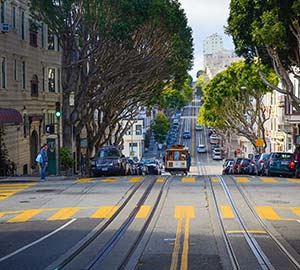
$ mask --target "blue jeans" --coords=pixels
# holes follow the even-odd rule
[[[43,180],[47,179],[46,178],[46,170],[47,166],[45,162],[44,162],[40,164],[41,168],[40,178]]]

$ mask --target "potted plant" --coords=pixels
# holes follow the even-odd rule
[[[75,160],[74,160],[70,151],[68,148],[62,147],[60,150],[60,163],[64,170],[66,175],[72,175],[72,169],[75,163]]]

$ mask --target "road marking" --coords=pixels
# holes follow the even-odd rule
[[[279,182],[277,180],[273,178],[261,177],[260,176],[261,181],[268,183],[274,183]]]
[[[111,218],[116,211],[117,211],[119,207],[117,206],[102,206],[104,207],[100,207],[91,217],[92,218]]]
[[[212,177],[212,182],[215,183],[219,183],[220,182],[219,179],[214,177],[213,179]]]
[[[129,178],[128,182],[135,183],[136,182],[140,182],[142,179],[142,177],[134,177],[130,179]]]
[[[220,207],[221,213],[224,219],[230,219],[235,218],[235,216],[232,210],[231,206],[225,205],[221,205]]]
[[[76,213],[82,209],[78,207],[73,207],[75,208],[63,208],[61,209],[56,213],[46,220],[49,220],[47,221],[56,220],[62,220],[69,219]]]
[[[100,180],[100,182],[109,183],[117,182],[119,180],[116,178],[105,178],[107,179]]]
[[[289,182],[294,183],[300,183],[300,180],[294,179],[285,179]]]
[[[161,177],[160,177],[155,181],[158,183],[164,183],[165,182],[165,178]]]
[[[33,210],[25,210],[20,214],[15,217],[8,220],[7,223],[8,223],[25,222],[44,211],[43,209],[37,209]]]
[[[175,218],[178,219],[175,242],[172,255],[172,259],[171,263],[170,270],[177,270],[178,266],[179,253],[180,247],[180,242],[182,231],[183,220],[185,219],[183,249],[181,257],[181,265],[180,269],[183,270],[187,270],[188,268],[188,259],[189,237],[189,233],[190,219],[195,218],[195,210],[194,206],[176,206],[175,211]]]
[[[226,232],[226,233],[231,234],[236,234],[243,233],[247,232],[245,233],[261,234],[266,234],[266,231],[262,230],[246,230],[248,231],[242,230],[229,230],[227,231]]]
[[[242,183],[246,183],[251,181],[246,177],[235,177],[236,181]]]
[[[276,220],[282,220],[278,214],[274,211],[273,207],[269,206],[256,206],[256,210],[258,214],[261,219]]]
[[[181,180],[181,182],[185,183],[196,182],[196,178],[194,177],[183,177]]]
[[[146,218],[148,215],[151,209],[151,206],[147,205],[142,205],[136,215],[135,218]]]
[[[3,200],[4,200],[19,192],[23,190],[31,187],[37,184],[35,183],[17,184],[10,184],[4,183],[6,184],[0,184],[0,201]]]
[[[300,217],[300,208],[296,207],[293,207],[292,210],[296,215]]]
[[[72,219],[65,224],[54,231],[48,234],[33,242],[11,253],[1,258],[0,257],[0,262],[2,262],[11,257],[33,246],[39,243],[53,235],[65,228],[75,221],[77,219]]]
[[[89,182],[93,180],[95,180],[95,178],[83,178],[78,180],[77,180],[74,182],[80,183],[84,183]]]

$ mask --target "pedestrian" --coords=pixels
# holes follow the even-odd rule
[[[234,157],[237,157],[237,151],[235,149],[234,153]]]
[[[190,171],[191,161],[191,156],[190,152],[188,152],[187,159],[187,170]]]
[[[47,153],[48,145],[46,144],[44,144],[41,148],[39,153],[41,157],[40,160],[40,166],[41,168],[40,177],[42,181],[46,180],[46,170],[48,166],[48,158]]]

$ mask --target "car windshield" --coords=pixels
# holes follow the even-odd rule
[[[147,164],[155,164],[155,160],[144,160],[144,162],[142,163]]]
[[[291,159],[293,155],[292,153],[274,153],[273,158],[278,159]]]
[[[120,155],[119,151],[116,149],[102,149],[101,151],[100,149],[99,156],[101,158],[108,158],[119,157]]]

